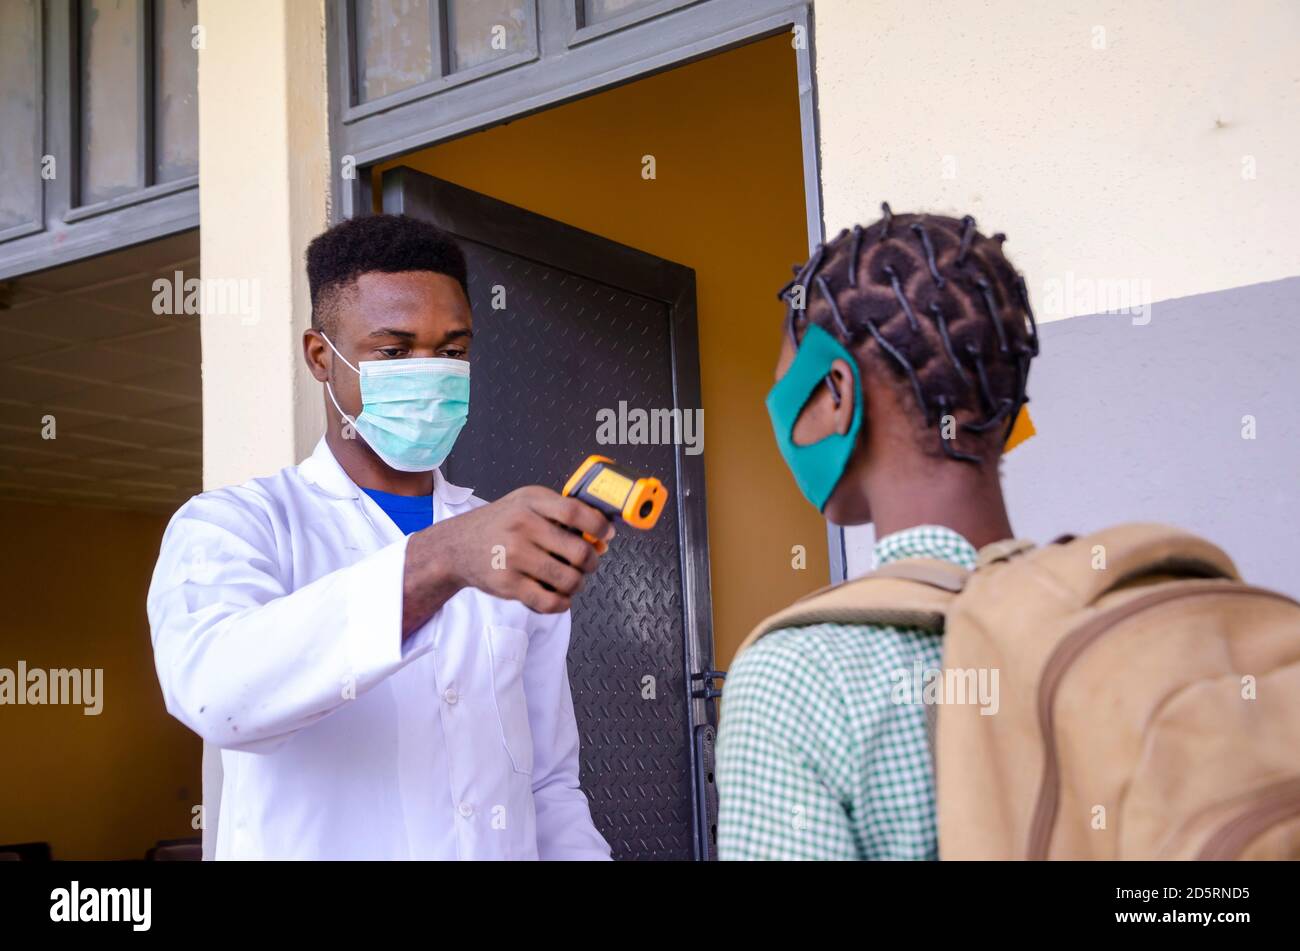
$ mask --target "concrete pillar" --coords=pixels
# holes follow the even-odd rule
[[[300,338],[311,317],[303,254],[307,242],[328,224],[329,158],[324,0],[199,0],[200,251],[203,282],[227,282],[250,307],[206,309],[201,318],[203,391],[203,482],[210,489],[267,474],[304,458],[323,430],[324,421],[316,386],[302,361]],[[205,813],[204,858],[212,858],[221,788],[220,752],[205,747],[203,777]]]

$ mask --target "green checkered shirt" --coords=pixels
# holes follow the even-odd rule
[[[924,705],[893,703],[892,694],[901,676],[911,677],[917,661],[927,670],[941,666],[941,636],[913,628],[823,624],[772,631],[747,649],[728,673],[717,750],[717,779],[720,798],[718,845],[720,859],[937,859],[934,783]],[[946,527],[925,525],[894,533],[877,541],[874,553],[877,566],[910,557],[931,557],[974,569],[977,551],[960,535]]]

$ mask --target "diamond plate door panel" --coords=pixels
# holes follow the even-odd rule
[[[598,445],[596,439],[598,410],[670,408],[674,405],[669,310],[665,304],[469,241],[462,241],[468,259],[475,334],[470,419],[446,465],[448,478],[491,501],[520,486],[535,483],[560,488],[585,456],[596,451],[671,483],[676,469],[673,445]],[[659,524],[647,533],[623,527],[595,575],[575,601],[569,667],[582,751],[581,782],[591,801],[595,822],[619,858],[691,858],[693,846],[691,766],[677,503],[671,494]]]
[[[597,443],[598,411],[699,409],[700,392],[693,270],[399,165],[382,174],[383,209],[432,221],[458,238],[467,255],[475,331],[470,419],[445,467],[446,476],[491,501],[527,483],[560,488],[582,460],[595,451],[663,480],[670,493],[662,517],[650,533],[624,527],[574,605],[569,671],[581,743],[581,781],[597,824],[619,860],[711,858],[711,777],[707,773],[717,709],[697,674],[713,667],[703,456],[676,445],[620,439],[611,445]]]

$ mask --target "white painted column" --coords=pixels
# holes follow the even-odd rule
[[[304,457],[325,428],[317,389],[302,360],[300,338],[311,317],[303,255],[307,242],[328,224],[329,164],[324,0],[199,0],[200,253],[205,292],[221,281],[247,306],[206,308],[201,319],[203,391],[203,487],[215,488],[273,472]],[[220,752],[205,746],[203,776],[205,813],[204,858],[212,858],[221,790]]]

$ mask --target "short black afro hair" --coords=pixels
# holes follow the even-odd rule
[[[312,240],[306,249],[306,263],[312,309],[312,327],[333,336],[337,316],[335,307],[337,295],[363,274],[426,271],[445,275],[456,280],[468,296],[467,267],[464,253],[451,235],[431,223],[402,215],[377,214],[357,217],[340,222]]]

